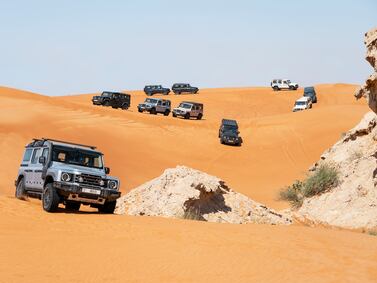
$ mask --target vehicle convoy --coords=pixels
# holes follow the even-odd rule
[[[302,97],[295,101],[295,103],[294,107],[292,111],[294,112],[308,109],[312,108],[312,102],[310,97]]]
[[[278,91],[283,89],[292,90],[297,90],[299,86],[297,83],[294,83],[287,79],[274,79],[270,84],[273,89],[273,90]]]
[[[170,93],[170,89],[169,88],[165,88],[160,85],[148,85],[144,87],[144,91],[146,95],[151,96],[155,94],[159,94],[168,95]]]
[[[237,121],[228,119],[222,119],[220,127],[218,136],[220,139],[221,144],[224,144],[241,146],[242,142],[243,142],[242,137],[239,136],[239,131]]]
[[[131,96],[128,94],[121,93],[117,92],[113,92],[105,91],[99,96],[93,96],[92,101],[93,105],[111,106],[111,107],[116,109],[119,108],[126,110],[130,107],[131,101]]]
[[[187,93],[195,94],[200,90],[196,87],[194,87],[189,84],[185,83],[177,83],[173,84],[172,88],[171,88],[174,93],[174,94],[178,94]]]
[[[304,92],[303,96],[306,97],[310,97],[313,103],[317,103],[317,98],[316,93],[314,87],[310,86],[312,87],[306,87],[304,88]]]
[[[57,210],[60,203],[64,204],[66,209],[76,211],[80,209],[81,204],[97,208],[99,212],[108,213],[113,213],[116,205],[116,201],[120,196],[120,182],[118,178],[108,176],[110,170],[108,167],[104,167],[103,154],[94,147],[46,138],[35,139],[25,147],[24,155],[20,166],[15,184],[16,188],[15,195],[17,199],[24,199],[29,196],[41,199],[43,208],[46,212],[53,212]]]
[[[146,98],[144,102],[138,105],[138,112],[142,113],[143,112],[145,111],[155,115],[158,113],[165,114],[163,115],[168,116],[170,114],[171,110],[171,104],[170,100],[161,99],[157,98]]]
[[[184,101],[180,103],[178,107],[173,109],[172,114],[173,112],[173,117],[182,117],[186,119],[190,119],[192,117],[196,118],[197,120],[201,120],[203,116],[203,104],[194,102],[193,102]]]

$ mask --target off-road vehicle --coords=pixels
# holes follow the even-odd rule
[[[294,83],[287,79],[274,79],[270,84],[273,89],[273,90],[278,91],[284,89],[293,90],[297,90],[299,86],[297,83]]]
[[[202,119],[203,115],[203,104],[194,102],[189,102],[185,101],[180,103],[178,107],[173,109],[173,117],[182,117],[186,119],[191,119],[189,118],[193,117],[199,120]]]
[[[148,85],[144,87],[144,91],[146,95],[151,96],[155,94],[159,94],[168,95],[170,93],[170,89],[169,88],[165,88],[160,85]]]
[[[128,94],[121,93],[117,92],[112,92],[104,91],[106,92],[102,92],[101,96],[93,96],[92,101],[93,105],[111,106],[111,107],[116,109],[119,108],[126,110],[130,107],[131,101],[131,96]]]
[[[294,112],[295,112],[312,108],[312,102],[310,97],[302,97],[295,101],[295,104],[292,110]]]
[[[222,119],[221,124],[219,130],[219,135],[220,141],[222,144],[226,144],[233,145],[241,146],[241,145],[243,141],[239,134],[238,126],[237,121],[233,120],[226,119]]]
[[[145,111],[155,115],[158,113],[165,114],[163,115],[168,116],[170,114],[171,108],[171,104],[170,100],[161,99],[157,98],[146,98],[144,102],[138,105],[138,112],[142,113],[143,112]]]
[[[174,94],[178,94],[187,93],[195,94],[200,90],[196,87],[194,87],[189,84],[185,83],[177,83],[172,86],[172,92],[173,90]]]
[[[304,92],[303,96],[306,97],[310,97],[313,103],[317,103],[317,98],[316,93],[314,87],[310,86],[312,87],[306,87],[304,88]]]
[[[26,146],[24,154],[15,183],[16,188],[15,195],[18,199],[24,199],[28,196],[42,199],[43,209],[48,212],[53,212],[57,210],[59,203],[63,203],[66,209],[76,211],[80,209],[81,204],[97,208],[100,212],[107,213],[113,213],[115,208],[117,198],[119,198],[121,194],[119,190],[120,186],[120,181],[116,178],[108,176],[110,169],[104,166],[103,158],[103,154],[94,147],[46,138],[35,139]]]

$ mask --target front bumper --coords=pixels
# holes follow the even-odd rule
[[[59,182],[54,182],[53,185],[57,190],[60,195],[70,200],[76,201],[80,201],[85,203],[98,204],[102,204],[106,201],[114,201],[121,196],[121,192],[101,187],[75,183]]]
[[[185,112],[178,110],[173,110],[172,113],[177,116],[179,117],[183,117],[189,112]]]
[[[93,105],[101,105],[102,104],[100,100],[92,100]]]

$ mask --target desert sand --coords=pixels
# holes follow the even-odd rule
[[[377,238],[361,233],[295,225],[287,227],[262,225],[234,225],[145,217],[135,217],[111,215],[100,215],[89,209],[78,214],[66,213],[62,210],[54,215],[44,212],[38,199],[25,202],[14,199],[14,182],[25,144],[34,137],[46,137],[96,145],[104,153],[107,166],[111,167],[111,174],[122,179],[121,191],[125,192],[161,174],[166,168],[184,165],[221,177],[236,191],[278,210],[287,208],[289,204],[276,200],[280,188],[303,176],[310,165],[317,160],[322,152],[336,142],[342,134],[357,124],[369,109],[364,101],[355,101],[353,97],[356,86],[344,84],[317,85],[318,102],[312,110],[295,113],[290,112],[294,102],[302,94],[302,90],[274,92],[269,88],[242,88],[206,89],[195,95],[168,96],[174,107],[182,100],[198,101],[205,104],[204,120],[199,121],[137,113],[136,105],[146,97],[141,91],[128,91],[133,95],[131,109],[127,111],[90,105],[91,94],[60,97],[49,97],[4,87],[0,88],[0,179],[0,282],[304,282],[377,282]],[[238,120],[244,143],[242,147],[229,147],[219,144],[217,132],[221,118],[233,118]]]

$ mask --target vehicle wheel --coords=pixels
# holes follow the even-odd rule
[[[60,198],[57,192],[53,187],[52,183],[50,183],[45,186],[42,197],[42,201],[43,209],[48,212],[53,212],[57,210],[60,200]]]
[[[201,120],[202,118],[202,114],[200,112],[198,116],[197,115],[197,120]]]
[[[173,117],[177,117],[177,116],[174,112],[173,115],[172,113]]]
[[[100,213],[113,214],[116,206],[116,201],[111,201],[113,202],[105,202],[104,205],[98,207],[98,210]]]
[[[66,210],[73,211],[79,211],[81,204],[80,202],[66,202],[65,207]]]
[[[279,88],[276,86],[274,86],[273,89],[275,91],[279,91]]]
[[[129,107],[125,102],[122,106],[123,111],[124,110],[127,110]]]
[[[138,112],[140,113],[144,112],[142,110],[138,108]]]
[[[221,138],[220,140],[220,143],[223,144],[224,144],[224,142]]]
[[[157,113],[156,109],[154,108],[153,107],[150,111],[151,114],[156,115]]]
[[[105,106],[110,106],[110,102],[108,101],[106,101],[102,104]]]
[[[186,113],[184,117],[184,119],[190,119],[190,114],[188,113]]]
[[[164,116],[169,116],[170,112],[171,111],[167,110],[164,112]]]
[[[25,188],[24,179],[21,179],[17,185],[15,193],[15,197],[18,199],[23,200],[27,200],[27,196]]]
[[[118,107],[114,106],[111,107],[114,109],[118,109]]]

